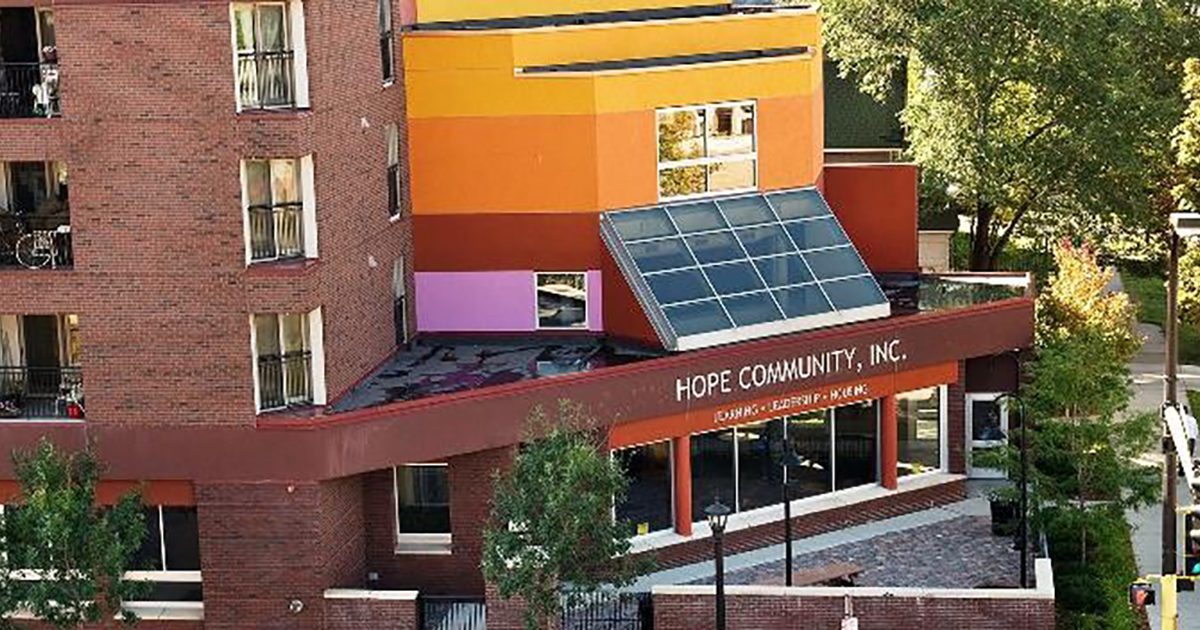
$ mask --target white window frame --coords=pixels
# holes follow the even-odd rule
[[[385,138],[387,157],[387,172],[395,167],[394,183],[396,191],[396,208],[388,207],[389,221],[395,222],[401,219],[404,215],[403,184],[403,173],[401,167],[400,153],[401,147],[399,131],[399,125],[395,123],[388,123],[385,127]]]
[[[592,295],[588,271],[573,270],[571,271],[538,271],[533,273],[534,295],[534,301],[533,310],[535,331],[587,331],[591,329],[590,310]],[[584,318],[581,324],[573,326],[542,326],[538,310],[538,293],[540,277],[552,275],[580,275],[583,279],[584,303]]]
[[[386,34],[390,39],[388,51],[391,72],[390,76],[383,75],[381,66],[381,74],[384,87],[394,85],[397,73],[395,51],[396,44],[395,37],[395,22],[391,0],[377,0],[377,12],[381,22],[378,26],[379,30],[377,39],[382,43]],[[382,50],[380,58],[382,64]],[[386,24],[382,22],[386,19]]]
[[[968,477],[986,479],[1007,478],[1003,470],[975,466],[972,462],[975,448],[986,448],[1003,447],[1008,443],[1008,439],[987,441],[978,441],[974,439],[974,414],[973,403],[977,401],[986,402],[995,402],[1007,394],[1004,392],[967,392],[965,396],[965,458]],[[1009,414],[1008,405],[1002,400],[997,406],[999,410],[1000,429],[1006,436],[1010,434]]]
[[[667,201],[676,202],[758,191],[759,183],[758,137],[759,125],[759,113],[756,100],[739,100],[658,108],[655,113],[655,144],[657,168],[656,173],[656,183],[659,201]],[[706,156],[681,160],[662,162],[657,154],[660,140],[659,115],[687,111],[704,111],[710,108],[737,107],[750,106],[753,112],[752,152],[710,157]],[[694,166],[706,166],[714,164],[749,162],[753,163],[754,182],[752,186],[712,191],[707,190],[701,193],[673,196],[667,196],[663,194],[661,179],[664,170]],[[709,124],[706,116],[705,123]]]
[[[303,0],[265,0],[261,2],[229,2],[230,37],[233,73],[232,74],[236,112],[305,109],[310,108],[309,93],[309,79],[307,67],[306,34]],[[269,108],[244,106],[240,99],[241,95],[238,70],[238,61],[239,51],[237,41],[235,8],[247,5],[280,5],[284,7],[285,15],[286,40],[292,52],[292,82],[294,107]]]
[[[401,327],[400,336],[406,344],[409,340],[408,321],[407,307],[408,309],[408,301],[405,271],[405,261],[403,256],[399,256],[394,262],[393,267],[392,285],[393,293],[393,310],[395,313],[395,302],[400,302],[400,322],[393,322]]]
[[[921,472],[907,475],[898,475],[898,483],[903,483],[908,480],[941,473],[945,473],[949,471],[948,411],[948,385],[937,385],[930,388],[938,391],[938,451],[939,463],[938,467],[925,469]],[[908,392],[899,392],[900,395]]]
[[[395,540],[395,554],[400,555],[448,555],[452,554],[453,530],[453,521],[451,521],[451,532],[443,533],[411,533],[402,532],[400,528],[400,511],[398,473],[401,467],[447,467],[447,485],[450,485],[448,463],[408,463],[392,467],[393,513],[393,520]],[[450,486],[451,500],[453,496],[453,488]],[[453,510],[451,505],[451,515]]]
[[[319,307],[306,313],[299,313],[306,323],[310,360],[310,371],[311,397],[313,406],[324,406],[327,401],[327,388],[325,380],[325,366],[322,309]],[[273,407],[264,409],[261,405],[261,390],[257,344],[257,333],[254,322],[255,315],[271,315],[278,317],[292,313],[251,313],[248,318],[249,322],[254,405],[256,414],[270,413],[284,410],[288,407]],[[282,326],[278,327],[282,337]]]
[[[315,177],[313,156],[309,154],[295,158],[280,157],[266,158],[245,158],[239,161],[239,170],[243,224],[244,256],[246,266],[275,262],[282,259],[277,257],[254,259],[252,255],[251,222],[249,210],[250,202],[248,184],[248,174],[247,163],[254,161],[272,162],[278,160],[291,160],[297,162],[299,179],[298,186],[302,208],[303,259],[319,259],[318,233],[316,211]]]

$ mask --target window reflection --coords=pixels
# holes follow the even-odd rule
[[[730,429],[691,436],[692,500],[692,521],[696,522],[705,520],[704,510],[718,495],[724,504],[735,507],[734,472],[734,431]]]
[[[940,428],[940,388],[935,387],[904,393],[897,395],[898,455],[898,475],[903,476],[941,469]]]
[[[820,469],[814,467],[792,470],[787,474],[795,476],[791,496],[796,499],[827,493],[832,490],[832,472],[830,443],[831,435],[831,426],[828,411],[816,411],[787,418],[787,438],[789,444],[799,456],[821,467]]]
[[[663,199],[726,191],[753,189],[756,185],[755,109],[753,102],[703,105],[661,110],[657,113],[659,190]]]
[[[834,412],[835,434],[836,489],[843,489],[876,482],[879,480],[877,461],[878,426],[875,402],[869,402],[837,408]]]
[[[640,535],[671,528],[672,522],[671,447],[668,441],[654,443],[615,451],[614,456],[625,472],[629,482],[627,495],[624,501],[616,506],[616,517],[633,523],[635,534]]]
[[[782,468],[780,464],[784,441],[784,423],[780,420],[744,426],[737,429],[738,471],[738,510],[748,510],[778,503],[781,499]]]

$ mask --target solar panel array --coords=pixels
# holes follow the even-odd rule
[[[668,349],[688,349],[890,315],[887,299],[820,193],[814,189],[799,190],[688,202],[634,210],[606,212],[602,217],[602,235]]]

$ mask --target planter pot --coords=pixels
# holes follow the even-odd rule
[[[990,507],[992,523],[991,527],[993,535],[1000,536],[1014,536],[1018,526],[1018,507],[1015,501],[1008,499],[990,499]]]

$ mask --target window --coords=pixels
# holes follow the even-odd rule
[[[586,329],[588,325],[587,318],[587,289],[586,274],[581,272],[574,273],[536,273],[536,289],[538,328],[545,329]]]
[[[391,83],[394,79],[394,60],[393,47],[394,43],[390,0],[378,0],[378,17],[382,75],[385,83]]]
[[[259,412],[290,407],[324,403],[323,358],[318,346],[321,332],[320,309],[306,314],[257,314],[252,317],[252,334],[255,357],[254,362]]]
[[[237,92],[239,110],[247,109],[288,108],[305,105],[306,79],[301,73],[304,67],[302,11],[297,2],[291,7],[285,2],[261,2],[257,3],[236,3],[231,6]]]
[[[941,452],[941,392],[939,386],[903,393],[897,395],[898,453],[898,475],[903,476],[938,470],[943,466]]]
[[[407,326],[405,269],[403,258],[399,258],[394,262],[393,273],[393,293],[394,297],[393,312],[395,331],[395,342],[397,347],[402,347],[407,344],[408,339]]]
[[[834,411],[835,489],[843,489],[878,482],[878,424],[876,406],[874,402],[867,402],[838,408]]]
[[[299,159],[243,160],[243,174],[246,220],[248,227],[248,260],[250,263],[301,258],[306,256],[315,257],[315,235],[308,232],[315,232],[315,211],[305,183],[310,180],[311,158]]]
[[[449,467],[445,464],[417,464],[399,466],[393,469],[394,492],[396,515],[397,547],[399,551],[418,553],[447,553],[451,537]]]
[[[203,601],[200,573],[201,568],[197,512],[194,507],[179,507],[153,506],[145,509],[145,519],[148,535],[133,558],[134,575],[152,582],[152,591],[141,599],[148,601]]]
[[[399,136],[397,124],[392,123],[387,126],[385,135],[387,139],[387,169],[388,195],[388,208],[389,216],[394,218],[400,216],[402,211],[401,182],[401,175],[399,155]]]
[[[625,500],[614,508],[617,519],[632,522],[636,536],[672,528],[673,522],[673,494],[671,464],[671,445],[669,440],[650,444],[617,450],[613,454],[629,481],[628,491]]]
[[[755,103],[739,102],[662,109],[657,112],[659,195],[661,199],[701,196],[709,194],[751,190],[756,187]]]

